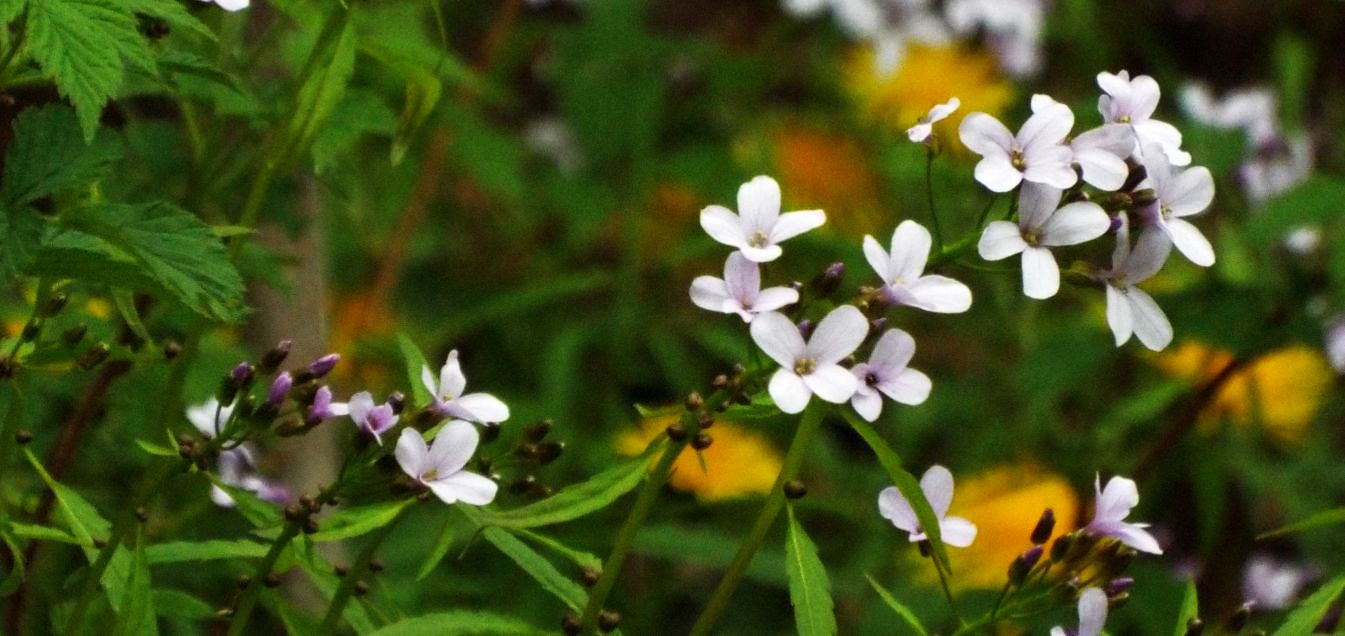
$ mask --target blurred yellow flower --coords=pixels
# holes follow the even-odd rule
[[[774,158],[779,182],[785,185],[786,209],[823,209],[827,214],[827,225],[841,234],[856,237],[875,232],[885,221],[878,193],[878,181],[865,156],[861,145],[853,138],[798,126],[788,126],[773,133]]]
[[[1326,359],[1318,350],[1302,345],[1295,345],[1267,353],[1235,373],[1224,384],[1200,416],[1202,430],[1211,431],[1224,421],[1240,426],[1260,423],[1270,435],[1281,442],[1294,443],[1301,441],[1330,387],[1333,377]],[[1158,357],[1156,363],[1166,373],[1199,384],[1208,382],[1233,360],[1232,354],[1194,341],[1189,341]]]
[[[107,300],[100,298],[90,298],[85,305],[85,310],[93,317],[100,319],[107,319],[112,313],[112,306]]]
[[[958,483],[950,514],[966,518],[977,526],[977,536],[971,547],[948,550],[953,572],[951,584],[956,589],[996,589],[1004,586],[1009,566],[1017,556],[1032,547],[1030,537],[1045,508],[1053,509],[1056,520],[1053,538],[1073,529],[1079,514],[1080,504],[1077,494],[1064,478],[1032,464],[998,467]],[[922,582],[936,584],[937,576],[932,567],[919,569]]]
[[[782,460],[775,448],[764,438],[733,422],[717,421],[709,431],[715,442],[702,452],[705,463],[704,471],[694,450],[686,448],[675,462],[670,483],[677,490],[693,493],[702,502],[712,502],[752,495],[769,493],[781,468]],[[624,455],[639,455],[656,436],[663,435],[666,428],[679,420],[679,414],[646,418],[637,429],[624,432],[617,437],[616,444],[618,452]]]
[[[901,64],[895,71],[885,74],[876,69],[874,52],[870,49],[860,49],[850,60],[846,70],[845,81],[863,116],[882,126],[898,131],[904,131],[926,115],[931,107],[955,96],[962,100],[959,110],[934,126],[935,133],[947,147],[961,148],[956,132],[963,116],[978,111],[998,116],[1014,96],[1011,85],[997,74],[993,57],[954,46],[938,47],[915,45],[908,48]]]

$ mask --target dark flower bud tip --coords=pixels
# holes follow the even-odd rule
[[[340,355],[336,353],[331,353],[319,358],[308,365],[306,370],[315,378],[321,378],[327,375],[341,359]]]
[[[790,480],[785,483],[783,487],[783,491],[786,497],[794,500],[799,499],[807,494],[807,487],[801,480]]]
[[[673,423],[668,426],[665,431],[671,441],[678,442],[684,441],[687,437],[687,430],[679,423]]]
[[[1185,636],[1201,636],[1203,633],[1205,625],[1201,619],[1197,617],[1193,617],[1187,621],[1185,632]]]
[[[604,610],[599,613],[598,622],[599,629],[604,632],[609,632],[615,630],[619,625],[621,618],[620,614],[614,611]]]
[[[68,295],[64,292],[56,292],[47,298],[40,309],[41,315],[45,317],[53,317],[57,315],[64,309],[68,302]]]
[[[700,432],[691,440],[691,446],[696,450],[704,450],[710,447],[714,441],[711,435],[705,432]]]
[[[1053,509],[1047,508],[1042,514],[1032,532],[1030,538],[1032,543],[1039,546],[1045,544],[1050,538],[1055,526],[1055,518]]]
[[[285,360],[288,356],[292,348],[293,344],[291,340],[283,340],[263,355],[260,364],[261,370],[265,373],[270,373],[275,371]]]
[[[693,391],[687,395],[684,401],[684,407],[689,411],[695,411],[699,409],[705,404],[700,392]]]
[[[535,443],[543,441],[551,430],[553,424],[551,420],[547,419],[539,422],[528,427],[524,430],[524,435],[527,440]]]

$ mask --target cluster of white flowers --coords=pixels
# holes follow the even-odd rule
[[[880,415],[884,396],[903,404],[920,404],[927,398],[931,385],[927,375],[907,367],[915,351],[915,340],[905,331],[889,328],[878,338],[867,361],[846,368],[841,364],[859,348],[869,336],[870,322],[855,305],[843,305],[830,311],[809,333],[779,311],[799,301],[798,289],[782,286],[763,289],[758,263],[773,261],[784,253],[780,243],[824,224],[826,215],[820,210],[781,213],[781,188],[771,177],[759,176],[739,187],[737,213],[713,204],[701,211],[701,226],[718,242],[738,249],[727,257],[723,279],[707,276],[696,277],[689,290],[693,303],[707,310],[737,315],[750,324],[751,337],[768,356],[780,365],[768,384],[768,393],[784,413],[801,413],[813,396],[839,405],[849,401],[860,415],[871,422]],[[912,221],[905,221],[894,232],[889,253],[871,236],[864,237],[864,254],[883,283],[874,296],[882,301],[943,313],[965,312],[971,305],[971,292],[965,285],[946,277],[923,273],[932,246],[929,231]]]
[[[473,505],[485,505],[494,500],[499,484],[486,477],[464,469],[476,450],[480,437],[475,425],[496,426],[510,417],[509,407],[495,396],[484,393],[464,394],[466,381],[455,350],[450,352],[437,378],[428,367],[422,368],[422,381],[431,396],[430,410],[449,421],[439,428],[432,445],[428,444],[420,432],[411,427],[402,428],[394,454],[404,473],[450,505],[459,501]],[[376,405],[371,393],[362,391],[352,395],[348,403],[335,402],[330,387],[324,385],[317,389],[310,404],[303,408],[302,420],[310,426],[338,417],[349,417],[358,430],[382,446],[382,435],[395,427],[401,418],[391,399]],[[263,477],[256,467],[256,449],[244,441],[220,452],[217,467],[218,477],[223,484],[251,492],[265,500],[282,503],[288,500],[289,492]],[[211,397],[203,403],[186,409],[186,418],[208,439],[221,435],[232,421],[236,403],[221,405],[217,398]],[[290,394],[294,381],[290,372],[281,372],[272,383],[265,402],[274,413]],[[235,501],[220,487],[213,487],[211,499],[221,507],[232,507]],[[315,375],[321,378],[340,356],[330,355],[309,366],[310,374],[319,364],[323,370]]]
[[[1149,76],[1130,77],[1126,71],[1099,74],[1101,125],[1070,138],[1075,118],[1069,107],[1042,94],[1032,97],[1032,114],[1015,134],[989,114],[971,113],[963,119],[958,132],[964,145],[982,157],[975,170],[975,179],[995,193],[1017,190],[1017,222],[993,221],[985,228],[977,249],[985,260],[998,260],[1021,254],[1024,294],[1042,300],[1057,294],[1061,274],[1051,248],[1082,244],[1112,232],[1116,241],[1110,266],[1097,268],[1093,277],[1106,285],[1107,317],[1118,347],[1134,335],[1148,348],[1160,351],[1172,341],[1171,323],[1151,297],[1136,286],[1159,272],[1173,246],[1193,263],[1208,267],[1215,262],[1213,247],[1201,232],[1185,218],[1206,210],[1214,198],[1214,183],[1210,171],[1203,167],[1184,168],[1192,159],[1181,147],[1181,133],[1172,125],[1153,118],[1161,94],[1157,83]],[[1110,213],[1088,197],[1084,184],[1104,193],[1127,189],[1130,204]],[[1143,167],[1143,181],[1131,170]]]
[[[994,53],[1001,69],[1012,75],[1020,77],[1035,75],[1041,68],[1041,44],[1045,15],[1044,0],[954,0],[944,3],[942,13],[928,0],[782,0],[785,10],[796,17],[809,18],[829,10],[842,30],[852,38],[868,43],[874,48],[880,72],[887,73],[897,69],[909,44],[946,45],[956,39],[984,35],[987,47]]]

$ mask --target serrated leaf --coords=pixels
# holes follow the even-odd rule
[[[550,633],[546,630],[539,629],[519,619],[513,617],[482,612],[459,610],[431,614],[403,620],[373,632],[372,636],[544,636]]]
[[[176,0],[119,0],[132,12],[162,19],[174,27],[189,29],[214,41],[218,38],[209,27],[191,14],[184,5]]]
[[[153,68],[153,62],[143,38],[138,31],[136,18],[126,7],[111,0],[44,0],[28,3],[26,28],[30,52],[45,74],[55,82],[59,92],[74,104],[85,139],[92,140],[97,129],[102,108],[120,87],[124,76],[124,58],[143,68]]]
[[[574,563],[581,568],[588,569],[601,569],[602,561],[596,555],[569,547],[557,540],[533,531],[522,529],[513,529],[515,535],[528,541],[546,548]]]
[[[121,145],[113,135],[100,134],[87,143],[79,132],[76,112],[61,104],[23,110],[13,122],[14,137],[5,154],[4,183],[0,190],[0,200],[6,208],[13,210],[46,196],[85,185],[103,178],[121,155]]]
[[[924,636],[930,632],[925,631],[925,626],[920,624],[920,620],[910,608],[905,606],[880,585],[872,576],[865,574],[864,578],[869,579],[869,584],[888,607],[911,629],[911,633],[917,636]]]
[[[44,235],[48,229],[47,221],[29,206],[23,206],[17,209],[0,209],[0,276],[7,278],[15,275],[30,268],[39,255]]]
[[[1184,636],[1187,632],[1187,628],[1188,622],[1192,619],[1198,618],[1199,613],[1197,588],[1193,579],[1188,579],[1185,588],[1182,604],[1179,611],[1174,631],[1174,636]]]
[[[1345,508],[1339,508],[1316,513],[1305,519],[1283,527],[1263,533],[1257,536],[1258,540],[1302,532],[1318,528],[1345,523]]]
[[[834,615],[834,605],[830,595],[830,585],[825,568],[821,562],[816,547],[796,519],[792,505],[787,505],[786,568],[791,600],[794,610],[797,632],[802,636],[834,635],[839,632]]]
[[[211,61],[192,53],[170,49],[162,52],[158,57],[157,62],[160,69],[172,75],[181,75],[195,77],[239,93],[243,92],[237,79],[232,75],[221,69]]]
[[[609,469],[584,482],[566,487],[546,499],[508,511],[483,513],[482,525],[511,528],[531,528],[561,523],[582,517],[605,507],[640,484],[646,476],[650,456],[655,451],[662,448],[662,444],[654,443],[640,456]]]
[[[155,564],[233,559],[261,558],[267,553],[269,545],[241,538],[240,540],[210,540],[194,542],[170,542],[151,545],[146,550],[146,557],[149,563]]]
[[[422,370],[428,368],[433,372],[420,348],[405,333],[398,333],[398,339],[399,347],[402,354],[409,387],[415,400],[414,406],[421,407],[428,405],[431,401],[432,397],[429,391],[421,381]]]
[[[109,261],[112,268],[99,277],[97,267],[78,272],[86,277],[119,287],[134,286],[148,279],[158,287],[152,291],[163,291],[203,317],[220,322],[235,322],[245,314],[242,279],[232,264],[224,247],[210,227],[191,214],[165,201],[138,205],[107,204],[78,208],[62,214],[61,223],[67,230],[52,238],[52,248],[82,252],[84,258]],[[140,272],[142,279],[124,279],[124,267],[129,260]],[[120,255],[125,259],[108,258]]]
[[[1299,636],[1313,633],[1314,629],[1335,601],[1345,590],[1345,575],[1341,575],[1325,583],[1315,592],[1301,603],[1298,607],[1289,613],[1281,627],[1274,632],[1274,636]]]

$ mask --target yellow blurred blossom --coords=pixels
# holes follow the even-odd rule
[[[886,221],[879,199],[877,178],[867,161],[861,145],[853,138],[798,126],[780,128],[773,135],[774,157],[779,180],[788,186],[785,191],[790,200],[786,202],[786,209],[823,209],[827,214],[827,225],[841,234],[856,237],[876,232]]]
[[[1270,435],[1281,442],[1294,443],[1301,441],[1331,386],[1333,376],[1325,358],[1318,350],[1302,345],[1294,345],[1267,353],[1236,372],[1226,381],[1200,416],[1202,430],[1211,431],[1224,421],[1240,426],[1260,423]],[[1207,383],[1234,359],[1231,353],[1193,341],[1189,341],[1157,357],[1156,364],[1166,373],[1199,384]]]
[[[93,317],[101,319],[107,319],[112,313],[112,306],[107,300],[100,298],[90,298],[85,304],[85,310]]]
[[[934,106],[956,96],[962,101],[959,110],[934,126],[935,133],[947,147],[961,148],[956,132],[963,116],[972,112],[983,112],[998,116],[1013,98],[1012,86],[997,74],[993,57],[954,46],[934,46],[914,45],[909,47],[900,66],[893,72],[885,74],[876,69],[874,52],[870,49],[860,49],[851,59],[846,70],[846,83],[863,116],[882,126],[898,131],[905,131]]]
[[[1080,504],[1077,494],[1064,478],[1032,464],[997,467],[967,480],[960,480],[949,514],[966,518],[977,526],[977,537],[970,547],[948,550],[953,572],[951,583],[955,589],[996,589],[1004,586],[1009,566],[1017,556],[1032,547],[1030,537],[1045,508],[1053,509],[1056,521],[1051,539],[1072,530],[1079,514]],[[936,584],[937,576],[933,568],[920,568],[920,575],[925,583]]]
[[[701,452],[705,463],[704,471],[694,449],[686,448],[675,462],[670,483],[674,489],[693,493],[702,502],[712,502],[752,495],[769,493],[781,468],[782,458],[768,440],[733,422],[717,421],[709,431],[715,442]],[[637,429],[624,432],[615,440],[618,453],[631,456],[640,454],[655,437],[665,434],[666,428],[680,419],[676,414],[646,418]]]

